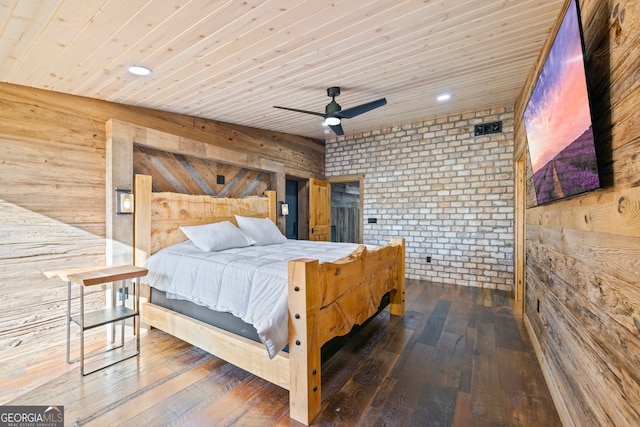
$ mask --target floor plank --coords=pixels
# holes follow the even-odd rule
[[[561,425],[522,321],[520,306],[503,291],[462,287],[408,279],[405,317],[390,316],[387,309],[353,335],[333,357],[323,361],[322,382],[323,407],[312,425],[333,426],[496,426]],[[67,425],[90,426],[146,426],[165,425],[206,426],[218,425],[239,426],[300,426],[289,418],[288,395],[286,391],[158,330],[142,335],[142,355],[82,378],[77,365],[66,366],[63,347],[47,364],[12,371],[0,390],[0,405],[64,405]]]

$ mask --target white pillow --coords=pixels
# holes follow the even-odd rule
[[[287,242],[287,238],[283,235],[275,224],[268,218],[257,218],[241,216],[235,215],[240,230],[255,240],[257,246],[264,245]]]
[[[248,236],[229,221],[222,221],[222,222],[193,226],[181,226],[180,229],[197,247],[204,251],[212,252],[226,249],[249,246],[255,243],[254,239]]]

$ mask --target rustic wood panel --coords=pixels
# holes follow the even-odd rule
[[[335,228],[335,241],[342,242],[347,242],[362,243],[364,228],[362,214],[364,207],[364,175],[360,174],[344,175],[329,177],[328,180],[331,184],[331,208],[332,228]]]
[[[637,373],[640,350],[640,168],[640,111],[638,107],[639,88],[636,77],[638,66],[637,47],[640,43],[640,3],[630,1],[615,1],[581,0],[581,4],[590,92],[593,110],[595,139],[604,189],[536,208],[532,182],[531,164],[527,161],[527,211],[521,213],[526,220],[526,289],[525,312],[543,368],[565,425],[635,425],[640,418],[640,377]],[[516,117],[521,118],[537,75],[551,43],[550,36],[516,106]],[[523,122],[520,118],[515,124],[516,158],[522,153],[528,158]]]
[[[561,329],[568,329],[562,324],[564,316],[553,309],[561,307],[562,303],[552,302],[553,296],[548,293],[545,285],[534,275],[532,279],[528,277],[527,302],[526,309],[533,313],[536,313],[536,300],[541,300],[541,312],[535,316],[528,315],[537,338],[537,341],[544,355],[543,360],[539,357],[542,368],[546,371],[545,375],[551,378],[556,388],[549,389],[557,391],[559,395],[554,396],[554,402],[560,396],[568,394],[572,396],[572,400],[560,399],[561,403],[556,405],[564,425],[573,426],[582,425],[572,420],[577,419],[589,420],[589,424],[595,424],[594,408],[590,407],[584,395],[584,389],[577,384],[585,372],[592,372],[583,367],[576,366],[576,361],[570,357],[580,357],[582,353],[580,347],[582,340],[573,338],[560,346],[554,337],[558,335]],[[528,303],[530,295],[535,298],[531,304]],[[532,271],[527,269],[527,275],[532,276]],[[571,348],[565,350],[565,346]]]
[[[344,242],[361,243],[362,240],[360,232],[361,226],[361,213],[358,199],[355,204],[346,206],[336,206],[332,188],[331,213],[332,225],[332,238],[335,231],[335,242]]]
[[[213,162],[208,159],[203,159],[191,156],[183,156],[193,170],[193,171],[206,185],[209,188],[215,193],[219,193],[221,189],[219,184],[217,184],[218,167],[217,163]],[[133,150],[136,150],[135,145]],[[135,157],[135,151],[134,153],[134,159]]]
[[[362,239],[359,233],[360,227],[360,211],[358,207],[347,208],[341,207],[332,207],[331,211],[332,225],[332,235],[335,228],[335,242],[344,242],[361,243]]]
[[[151,219],[152,223],[151,238],[151,254],[169,245],[186,240],[186,236],[178,228],[183,225],[198,225],[222,221],[230,221],[236,224],[235,215],[262,217],[269,217],[271,199],[264,197],[249,197],[242,199],[218,198],[203,196],[180,195],[175,193],[151,193]],[[272,203],[275,205],[275,198]]]
[[[220,123],[192,117],[0,83],[0,182],[0,293],[6,303],[0,317],[0,372],[8,372],[49,356],[46,351],[64,340],[66,287],[60,280],[44,278],[43,271],[105,264],[106,254],[105,195],[106,121],[113,118],[181,137],[186,151],[195,145],[189,141],[198,141],[222,153],[242,152],[246,161],[258,166],[262,164],[280,164],[285,173],[301,177],[322,177],[324,173],[324,146],[317,141],[302,137],[236,126],[232,128]],[[101,294],[91,295],[91,304],[100,305],[103,300]]]
[[[152,176],[153,192],[171,192],[195,195],[204,195],[237,198],[253,195],[258,196],[271,189],[270,182],[270,174],[261,171],[251,170],[232,165],[221,164],[211,159],[207,159],[161,151],[134,145],[134,172]],[[217,184],[218,174],[224,178],[224,184]]]
[[[328,263],[323,263],[319,270],[319,285],[321,300],[321,307],[316,319],[319,342],[324,343],[333,337],[346,334],[355,325],[361,324],[376,311],[384,294],[395,289],[400,295],[398,301],[397,314],[401,316],[404,312],[404,284],[403,265],[397,261],[404,258],[404,240],[394,238],[390,245],[369,252],[365,246],[360,245],[353,253],[339,261]]]
[[[527,223],[551,227],[565,227],[577,230],[589,231],[634,237],[640,237],[640,185],[638,187],[616,191],[599,191],[587,194],[581,197],[570,199],[562,203],[557,203],[542,207],[527,210]]]

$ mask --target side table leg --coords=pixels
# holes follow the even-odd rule
[[[111,288],[111,307],[115,308],[117,305],[117,285],[115,281],[110,284]],[[116,340],[116,328],[117,324],[115,323],[110,324],[111,330],[111,343],[114,344]]]
[[[67,363],[71,365],[70,354],[70,337],[71,315],[71,282],[67,280],[67,326],[66,324],[67,330],[67,349],[66,347],[67,355]]]
[[[121,288],[119,297],[121,298],[121,304],[123,307],[126,306],[125,290],[127,286],[127,281],[128,280],[124,279],[121,282]],[[121,323],[121,345],[119,346],[123,347],[124,346],[125,326],[126,320],[122,320]]]
[[[81,375],[84,376],[84,344],[85,323],[84,314],[85,309],[84,304],[84,286],[80,286],[80,327],[81,331],[80,340],[80,355],[81,371]]]
[[[135,278],[133,282],[134,302],[135,305],[134,310],[139,314],[133,317],[134,325],[134,333],[136,334],[136,338],[137,354],[140,354],[140,316],[139,312],[140,308],[140,278]]]

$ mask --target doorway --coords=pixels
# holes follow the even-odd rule
[[[286,217],[286,224],[285,235],[287,239],[293,239],[297,240],[299,237],[299,231],[298,227],[299,223],[298,218],[298,182],[293,180],[286,180],[286,193],[285,200],[289,207],[289,213]]]
[[[363,243],[363,228],[362,224],[363,208],[363,198],[362,194],[364,177],[361,175],[350,176],[332,177],[328,179],[331,184],[331,241],[338,242]]]

